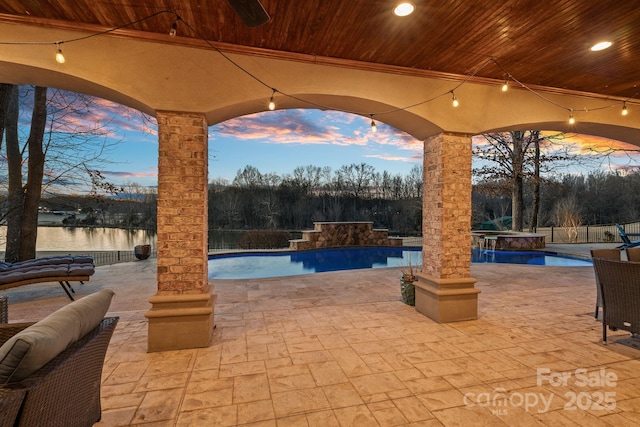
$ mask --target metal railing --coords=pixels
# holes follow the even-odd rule
[[[588,225],[577,227],[574,231],[564,227],[541,227],[536,230],[536,233],[546,235],[546,243],[622,243],[618,230],[615,224],[607,224],[605,225]],[[633,222],[635,223],[619,224],[624,228],[627,233],[640,233],[640,222]],[[574,240],[571,237],[572,232],[578,232]]]
[[[114,264],[122,262],[126,262],[137,261],[134,250],[113,250],[111,251],[38,251],[36,255],[37,258],[52,256],[62,256],[69,255],[74,256],[87,255],[93,257],[94,263],[97,266]],[[157,258],[157,251],[152,248],[149,258]]]

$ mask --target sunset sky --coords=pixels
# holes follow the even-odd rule
[[[296,167],[310,165],[329,167],[335,171],[344,165],[365,163],[373,166],[377,172],[406,175],[413,166],[421,164],[423,148],[421,142],[401,131],[377,121],[377,132],[371,133],[370,118],[335,111],[307,110],[296,109],[270,111],[232,119],[209,128],[209,179],[222,179],[231,183],[239,170],[248,165],[255,167],[262,173],[275,173],[282,177],[293,172]],[[72,125],[88,127],[103,123],[109,131],[106,138],[112,146],[106,156],[110,161],[101,170],[106,179],[117,185],[136,183],[142,186],[155,187],[157,183],[157,165],[158,147],[157,130],[154,119],[142,116],[139,112],[105,100],[96,100],[99,104]],[[637,167],[640,156],[625,154],[605,157],[594,153],[606,151],[613,146],[639,148],[603,138],[588,137],[583,135],[567,135],[563,144],[573,144],[586,155],[595,159],[586,169],[566,171],[572,173]]]
[[[230,183],[241,169],[248,165],[254,166],[262,173],[274,172],[281,176],[292,173],[297,166],[315,165],[321,167],[328,166],[334,170],[352,163],[366,163],[371,165],[379,172],[387,171],[393,174],[407,174],[411,167],[422,163],[422,143],[403,132],[378,121],[376,134],[370,131],[370,119],[356,115],[329,111],[311,110],[278,110],[237,118],[209,127],[209,179],[223,178]],[[141,185],[152,186],[157,183],[157,132],[154,125],[150,128],[141,120],[139,114],[126,114],[123,118],[112,121],[111,126],[118,128],[112,135],[112,140],[120,142],[108,155],[114,162],[103,171],[104,176],[116,183],[135,182]]]
[[[366,163],[372,165],[378,172],[387,171],[393,174],[406,174],[411,167],[422,162],[422,142],[390,126],[377,121],[377,133],[370,132],[370,118],[333,111],[305,110],[280,110],[236,118],[209,128],[209,179],[222,178],[231,182],[238,171],[249,165],[256,167],[262,173],[274,172],[281,176],[292,173],[294,167],[312,164],[320,167],[329,166],[334,170],[352,163]],[[103,174],[115,182],[134,182],[146,186],[154,186],[157,181],[157,137],[155,128],[147,128],[135,117],[128,117],[129,121],[123,121],[116,135],[123,139],[111,156],[116,161]],[[574,144],[595,159],[589,168],[607,170],[637,166],[639,157],[621,154],[608,157],[596,156],[593,152],[601,152],[617,146],[638,149],[632,146],[607,139],[582,135],[567,135],[566,144]]]

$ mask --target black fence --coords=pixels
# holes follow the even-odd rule
[[[577,227],[541,227],[536,230],[536,233],[546,235],[546,243],[622,243],[618,230],[615,224],[608,224],[606,225],[588,225]],[[640,222],[625,224],[620,224],[627,233],[640,233]]]
[[[94,259],[94,263],[96,266],[103,265],[115,264],[120,262],[124,262],[137,261],[134,251],[102,251],[100,252],[87,253],[87,255],[91,255]],[[153,248],[148,258],[157,258],[157,253]]]

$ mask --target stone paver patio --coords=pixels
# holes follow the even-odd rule
[[[146,425],[151,426],[346,426],[593,425],[631,426],[640,423],[640,345],[625,332],[613,332],[608,346],[601,345],[601,324],[594,319],[595,285],[592,267],[549,267],[497,264],[473,264],[472,273],[480,290],[479,320],[439,325],[400,302],[399,269],[359,270],[270,279],[216,281],[215,330],[210,348],[146,354],[147,324],[143,315],[149,308],[148,298],[156,292],[155,264],[154,260],[99,267],[90,284],[76,287],[79,296],[107,287],[117,292],[108,315],[120,315],[120,322],[111,342],[104,367],[102,392],[103,418],[98,426]],[[28,286],[4,292],[9,298],[10,322],[38,320],[69,301],[57,284]]]

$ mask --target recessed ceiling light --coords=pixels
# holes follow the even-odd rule
[[[407,16],[411,14],[415,9],[415,7],[413,3],[407,2],[402,2],[397,5],[394,9],[394,14],[401,17]]]
[[[591,51],[600,51],[609,48],[612,44],[612,42],[608,41],[605,41],[597,43],[590,48]]]

